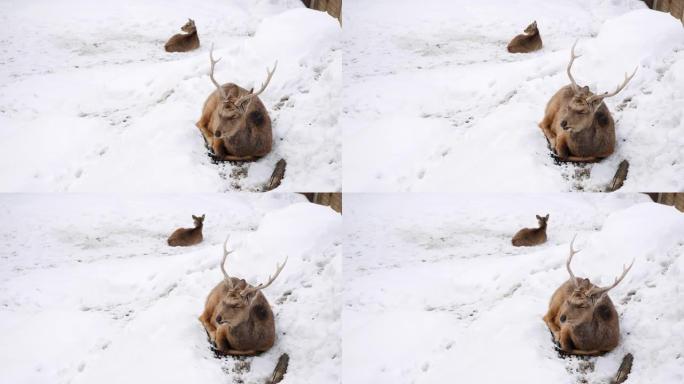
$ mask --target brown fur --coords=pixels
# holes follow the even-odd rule
[[[508,52],[513,53],[527,53],[541,49],[543,45],[537,25],[536,21],[526,27],[523,34],[518,35],[513,38],[507,47]]]
[[[575,94],[571,86],[567,85],[561,88],[550,100],[547,105],[544,118],[539,124],[551,147],[557,156],[564,160],[579,162],[595,162],[612,154],[615,147],[615,128],[613,119],[606,105],[602,101],[597,105],[589,105],[585,102],[586,98],[594,94],[586,87],[582,87],[580,94]]]
[[[578,355],[599,355],[611,351],[618,345],[620,334],[618,314],[607,292],[618,284],[624,277],[631,267],[624,269],[622,275],[611,287],[605,288],[598,287],[585,278],[577,278],[571,273],[570,262],[574,253],[571,242],[571,253],[566,265],[571,276],[569,280],[562,284],[554,293],[551,298],[548,311],[543,319],[551,332],[555,341],[563,352]]]
[[[194,21],[195,20],[189,19],[187,23],[180,28],[187,34],[176,34],[169,39],[165,45],[165,50],[168,52],[187,52],[199,48],[200,44],[197,31]]]
[[[207,145],[216,159],[223,161],[248,161],[255,160],[268,154],[272,147],[272,131],[271,120],[267,110],[257,95],[255,95],[239,109],[235,104],[239,99],[253,93],[231,82],[220,86],[226,97],[223,101],[218,89],[214,90],[205,101],[200,119],[196,124],[203,136]],[[212,68],[210,76],[213,81],[213,71],[214,65],[218,60],[214,61],[211,55]],[[265,86],[270,79],[271,72]]]
[[[217,89],[209,95],[204,104],[200,120],[196,124],[204,137],[205,141],[216,158],[223,161],[244,161],[255,160],[268,154],[272,147],[272,133],[271,120],[265,107],[258,98],[249,104],[245,114],[233,118],[223,116],[218,105],[220,99]],[[221,85],[228,96],[235,99],[248,94],[248,91],[232,83]]]
[[[275,341],[275,325],[273,313],[269,304],[262,291],[276,279],[286,262],[277,266],[276,272],[266,284],[260,284],[256,287],[248,284],[245,280],[228,276],[224,268],[227,257],[229,253],[226,248],[228,239],[226,239],[221,269],[224,275],[224,280],[214,287],[207,298],[204,310],[199,319],[206,331],[211,342],[218,351],[224,354],[235,355],[253,355],[266,351],[272,347]]]
[[[574,52],[575,44],[571,51],[571,59],[567,69],[571,84],[563,87],[554,94],[547,104],[544,117],[539,125],[551,148],[561,160],[577,162],[596,162],[612,154],[615,147],[615,125],[610,112],[603,101],[604,98],[614,96],[624,88],[634,75],[629,76],[625,75],[625,80],[614,92],[597,95],[586,86],[582,87],[576,84],[571,74],[571,66],[576,56]]]
[[[212,343],[219,352],[231,355],[252,355],[266,351],[272,347],[275,341],[275,326],[273,314],[269,304],[264,295],[259,291],[244,300],[240,295],[240,290],[251,286],[241,279],[231,277],[234,288],[230,290],[224,282],[219,283],[210,293],[206,301],[204,310],[199,319],[207,332]]]
[[[524,228],[518,231],[514,236],[512,240],[512,246],[533,246],[541,244],[547,241],[547,237],[546,233],[547,223],[549,216],[548,214],[544,217],[537,215],[536,216],[539,226],[538,228]]]
[[[190,246],[195,245],[203,241],[202,229],[203,227],[203,221],[205,216],[204,214],[200,217],[192,215],[195,227],[193,228],[180,228],[175,230],[167,240],[169,246]]]

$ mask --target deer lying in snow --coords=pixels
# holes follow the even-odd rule
[[[536,21],[526,27],[523,34],[518,35],[513,38],[507,47],[508,52],[513,53],[527,53],[538,50],[542,48],[542,42]]]
[[[181,27],[182,32],[183,30],[187,34],[176,34],[169,39],[165,45],[165,50],[168,52],[187,52],[198,48],[200,44],[194,20],[188,18],[188,22]]]
[[[175,230],[167,240],[169,246],[189,246],[197,244],[203,241],[203,237],[202,233],[203,223],[205,216],[204,214],[198,217],[199,216],[192,215],[195,227],[193,228],[180,228]]]
[[[512,240],[512,246],[532,246],[541,244],[547,241],[546,229],[547,227],[547,222],[549,218],[549,213],[544,217],[537,215],[536,216],[539,224],[539,228],[524,228],[518,231],[514,236]]]
[[[623,83],[612,93],[595,94],[586,86],[582,87],[578,86],[571,74],[571,67],[575,59],[580,56],[575,55],[576,41],[571,50],[571,58],[567,68],[567,74],[572,84],[563,87],[551,98],[546,107],[545,115],[539,125],[548,141],[551,148],[561,160],[577,162],[595,162],[612,154],[615,146],[615,128],[613,119],[603,100],[616,95],[623,89],[636,73],[636,69],[630,76],[625,75]]]
[[[257,92],[249,91],[232,83],[220,85],[214,78],[214,72],[215,64],[221,59],[213,60],[213,46],[210,52],[210,79],[217,89],[210,94],[204,104],[201,118],[196,124],[202,133],[206,142],[216,159],[223,161],[242,161],[255,160],[269,153],[272,146],[272,133],[271,122],[268,112],[258,96],[263,93],[270,81],[277,66],[277,61],[272,71],[268,71],[266,80]]]
[[[269,278],[266,284],[260,284],[256,286],[249,285],[245,280],[228,276],[224,267],[228,255],[227,246],[228,238],[224,243],[224,253],[220,268],[225,278],[210,293],[206,301],[205,308],[199,319],[207,332],[211,342],[219,352],[230,355],[252,355],[266,351],[273,346],[275,339],[275,325],[272,310],[262,291],[272,283],[278,276],[287,262],[287,257],[282,265],[277,265],[275,274]]]
[[[623,271],[620,277],[615,279],[614,283],[608,287],[599,287],[591,283],[588,278],[576,278],[570,267],[571,260],[578,251],[573,249],[574,238],[570,245],[570,252],[566,265],[570,278],[555,291],[551,299],[548,312],[543,319],[553,335],[555,342],[559,344],[561,351],[571,354],[580,355],[598,355],[613,350],[619,343],[619,328],[618,315],[612,302],[607,293],[621,282],[633,265],[634,261],[627,268],[623,267]]]

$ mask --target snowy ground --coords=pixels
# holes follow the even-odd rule
[[[300,195],[169,195],[116,197],[72,194],[68,195],[0,195],[0,260],[0,383],[263,383],[272,371],[280,354],[288,353],[291,359],[284,383],[339,383],[341,351],[341,216],[327,207],[310,204]],[[218,266],[222,253],[222,242],[229,232],[235,252],[228,265],[228,272],[254,283],[264,280],[287,254],[289,260],[278,279],[264,292],[276,315],[276,346],[260,356],[245,358],[216,358],[209,347],[204,330],[198,319],[209,291],[223,278]],[[177,227],[191,225],[191,214],[206,214],[203,243],[189,248],[167,247],[165,238]]]
[[[620,161],[627,159],[631,166],[623,191],[684,191],[684,47],[684,30],[680,21],[665,13],[647,10],[642,0],[494,0],[482,1],[458,0],[375,0],[345,0],[344,27],[343,150],[345,191],[539,191],[602,190],[612,177]],[[597,165],[555,165],[538,125],[550,96],[569,81],[565,72],[572,43],[579,38],[577,53],[582,55],[572,68],[577,82],[600,92],[612,90],[623,80],[623,73],[638,67],[638,72],[626,89],[606,102],[615,119],[618,142],[615,154]],[[537,21],[545,47],[531,54],[508,54],[506,44],[532,21]]]
[[[571,383],[607,384],[627,352],[634,354],[634,363],[628,383],[674,384],[684,382],[684,299],[684,215],[671,207],[653,203],[644,195],[555,194],[541,195],[346,195],[345,204],[343,348],[343,381],[353,383]],[[575,273],[603,286],[611,283],[626,263],[636,260],[630,273],[610,294],[620,315],[621,341],[617,349],[605,355],[584,360],[575,357],[561,358],[555,350],[549,333],[542,319],[553,291],[568,278],[564,263],[568,254],[568,243],[577,234],[576,248],[582,249],[572,262]],[[547,244],[534,248],[513,248],[509,241],[518,228],[536,225],[535,214],[550,214]]]
[[[48,0],[12,0],[0,2],[0,20],[4,27],[0,48],[0,191],[199,191],[258,190],[269,177],[277,161],[283,157],[289,165],[280,191],[332,191],[341,189],[341,135],[337,123],[340,109],[341,69],[340,27],[336,20],[324,13],[305,9],[300,0],[208,0],[201,3],[175,0],[126,1]],[[278,59],[278,69],[262,98],[273,120],[274,149],[266,158],[245,165],[211,163],[196,124],[207,96],[215,89],[207,75],[209,67],[208,51],[213,42],[217,57],[223,57],[215,72],[218,82],[234,82],[248,88],[262,84],[267,68]],[[202,47],[189,53],[165,53],[164,42],[179,30],[189,17],[195,19]]]

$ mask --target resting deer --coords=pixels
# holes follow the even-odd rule
[[[547,241],[546,229],[547,227],[547,222],[549,218],[549,213],[544,217],[536,215],[537,221],[538,219],[539,228],[524,228],[518,231],[514,236],[512,240],[512,246],[532,246],[541,244]]]
[[[212,290],[207,298],[204,311],[199,318],[207,333],[211,342],[219,352],[231,355],[253,355],[268,350],[273,346],[275,339],[275,325],[272,310],[262,291],[271,284],[278,276],[287,262],[287,257],[282,265],[277,265],[275,275],[269,277],[267,283],[254,286],[248,284],[245,280],[228,276],[224,267],[228,254],[227,246],[228,238],[223,245],[223,257],[220,267],[225,279]]]
[[[591,283],[588,279],[575,277],[570,266],[573,256],[580,251],[573,248],[574,238],[570,245],[570,252],[566,265],[570,278],[555,291],[551,299],[548,311],[543,319],[551,332],[555,341],[563,352],[578,355],[598,355],[613,350],[619,343],[619,323],[618,315],[612,302],[607,293],[621,282],[633,265],[634,261],[627,268],[623,267],[623,272],[610,287],[599,287]]]
[[[169,246],[191,246],[199,243],[203,241],[203,237],[202,233],[203,223],[205,216],[204,214],[198,217],[199,216],[192,215],[195,227],[193,228],[180,228],[175,230],[167,240]]]
[[[221,59],[213,60],[213,46],[210,52],[210,79],[217,89],[210,94],[204,104],[201,118],[196,124],[202,133],[206,142],[216,159],[223,161],[244,161],[255,160],[269,153],[272,146],[272,134],[271,121],[268,113],[258,96],[263,93],[270,81],[277,66],[277,61],[272,71],[268,71],[266,80],[257,92],[249,91],[232,83],[220,85],[214,78],[214,72],[215,64]]]
[[[538,50],[542,48],[542,42],[536,21],[526,27],[523,34],[518,35],[513,38],[507,47],[508,52],[513,53],[527,53]]]
[[[602,94],[594,94],[587,86],[581,87],[577,85],[571,73],[571,67],[575,59],[580,56],[574,54],[576,41],[571,50],[571,58],[567,68],[567,74],[572,84],[563,87],[551,98],[546,107],[545,115],[539,125],[548,141],[551,148],[561,160],[577,162],[595,162],[612,154],[615,146],[615,128],[613,119],[603,100],[616,95],[623,89],[636,73],[636,69],[630,76],[625,75],[623,83],[613,92],[606,92]]]
[[[183,30],[187,34],[176,34],[169,39],[165,45],[165,50],[168,52],[187,52],[198,48],[200,44],[194,20],[188,18],[188,22],[181,27],[182,32]]]

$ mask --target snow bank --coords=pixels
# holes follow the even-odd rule
[[[485,195],[450,195],[433,194],[429,197],[400,195],[386,196],[361,195],[345,198],[345,268],[343,330],[343,380],[348,382],[439,383],[453,381],[487,383],[604,383],[615,374],[624,354],[633,353],[635,362],[628,383],[673,383],[682,381],[681,347],[684,343],[684,306],[681,299],[683,289],[684,215],[673,208],[651,203],[645,195]],[[542,318],[554,289],[568,278],[565,268],[569,241],[577,234],[576,248],[583,250],[573,259],[573,271],[599,284],[610,284],[624,265],[635,259],[634,267],[611,295],[620,317],[622,339],[617,349],[601,357],[585,359],[558,356]],[[547,244],[532,248],[513,248],[509,240],[518,229],[535,225],[534,214],[550,213]]]
[[[198,191],[257,190],[267,181],[277,161],[283,157],[289,164],[280,191],[341,189],[341,147],[337,122],[340,105],[341,74],[340,27],[336,20],[323,13],[305,9],[300,1],[209,0],[198,4],[157,0],[132,4],[117,2],[102,4],[79,0],[53,2],[44,0],[33,2],[11,1],[0,4],[0,13],[9,32],[4,41],[0,72],[0,189],[7,191]],[[207,75],[209,67],[208,51],[213,42],[219,62],[215,77],[222,82],[235,82],[245,87],[258,86],[265,79],[265,69],[280,61],[269,88],[261,96],[273,120],[274,150],[258,162],[240,165],[211,163],[196,124],[206,98],[214,89]],[[190,16],[196,21],[202,47],[189,53],[165,53],[163,44]]]
[[[558,0],[553,2],[492,0],[484,2],[435,0],[421,2],[380,0],[371,3],[354,0],[346,1],[343,118],[345,191],[540,191],[603,190],[624,158],[631,164],[624,191],[678,191],[684,189],[684,134],[682,110],[684,84],[680,69],[684,64],[684,32],[680,21],[665,13],[647,10],[641,0],[595,1]],[[605,100],[616,121],[617,151],[602,163],[590,165],[555,164],[538,125],[550,96],[569,81],[566,74],[570,47],[577,38],[580,57],[572,68],[578,82],[600,92],[613,89],[622,81],[624,72],[639,68],[636,76],[620,95]],[[508,54],[506,44],[534,19],[538,24],[545,47],[529,54]]]
[[[262,383],[271,373],[281,353],[290,354],[289,371],[283,383],[340,382],[341,253],[341,216],[330,209],[304,202],[303,196],[274,194],[254,196],[236,194],[232,196],[202,195],[135,197],[72,195],[1,196],[0,209],[6,218],[1,225],[0,257],[0,334],[4,342],[0,349],[0,381],[10,383],[37,382],[65,383],[226,382]],[[233,252],[227,266],[228,272],[254,283],[263,282],[285,256],[290,257],[279,278],[265,292],[276,317],[276,346],[260,356],[247,358],[215,358],[198,319],[209,291],[223,278],[218,267],[224,237],[230,232]],[[191,225],[191,214],[206,213],[203,244],[187,248],[169,248],[165,239],[176,227]]]

